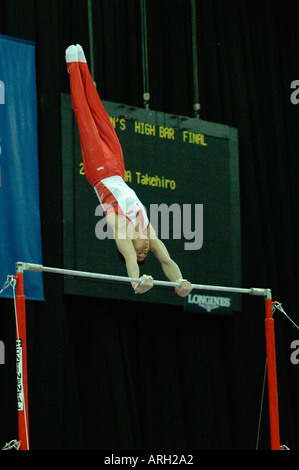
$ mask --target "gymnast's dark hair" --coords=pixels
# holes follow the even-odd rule
[[[118,250],[118,255],[120,259],[123,263],[125,263],[125,259],[121,252],[118,249],[117,252]],[[140,261],[137,260],[137,264],[140,266],[142,266],[146,263],[147,257],[145,257],[144,260]]]

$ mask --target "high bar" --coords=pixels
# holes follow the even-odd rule
[[[50,273],[73,276],[112,281],[121,282],[135,282],[140,283],[142,279],[122,276],[106,274],[95,273],[51,267],[46,267],[40,264],[35,264],[23,262],[16,262],[16,272],[20,273],[24,271],[29,271]],[[196,284],[192,284],[193,289],[211,291],[226,292],[264,296],[269,297],[269,289],[257,288],[244,288],[208,285]],[[168,287],[179,287],[181,283],[158,280],[153,280],[153,285]]]

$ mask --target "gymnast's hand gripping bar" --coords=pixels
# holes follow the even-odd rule
[[[35,264],[23,262],[16,262],[16,272],[30,271],[41,272],[45,272],[57,274],[67,275],[112,281],[123,282],[135,282],[140,283],[142,279],[114,275],[95,273],[73,270],[49,267],[46,267],[40,264]],[[257,288],[243,288],[196,284],[192,284],[193,289],[236,293],[262,296],[269,297],[270,293],[269,289]],[[180,282],[173,282],[158,280],[153,280],[153,285],[168,287],[180,287]]]

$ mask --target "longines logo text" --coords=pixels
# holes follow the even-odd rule
[[[189,294],[188,297],[188,303],[191,304],[195,304],[200,307],[204,309],[208,312],[210,312],[215,309],[222,308],[230,308],[231,306],[231,298],[225,297],[218,297],[205,295],[195,294]]]

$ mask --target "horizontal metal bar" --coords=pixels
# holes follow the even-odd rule
[[[91,278],[92,279],[96,279],[120,282],[135,282],[140,283],[142,279],[107,274],[93,273],[89,272],[65,269],[49,267],[46,267],[42,265],[23,262],[18,262],[16,265],[16,271],[19,272],[27,271],[42,272],[57,274]],[[201,290],[236,293],[263,296],[267,296],[269,292],[269,289],[255,288],[244,288],[220,286],[196,284],[192,284],[193,289]],[[180,287],[180,282],[173,282],[158,280],[153,280],[153,285],[168,287]]]

